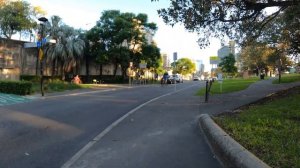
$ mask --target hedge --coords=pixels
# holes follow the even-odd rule
[[[21,95],[26,95],[31,93],[33,85],[32,82],[26,81],[0,81],[0,92],[5,93]]]

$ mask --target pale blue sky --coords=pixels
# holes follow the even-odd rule
[[[166,53],[171,61],[173,61],[173,52],[178,52],[178,58],[187,57],[196,60],[203,60],[205,64],[207,72],[210,68],[208,60],[209,56],[217,55],[217,51],[220,47],[220,43],[219,40],[213,40],[211,46],[204,50],[200,50],[198,45],[196,42],[198,38],[196,33],[190,33],[184,30],[183,26],[177,25],[173,27],[166,25],[158,15],[156,10],[158,9],[169,6],[169,0],[161,0],[158,2],[151,2],[151,0],[25,0],[34,6],[41,6],[47,13],[48,18],[53,15],[57,15],[61,17],[66,24],[76,28],[80,28],[88,30],[94,26],[96,22],[101,17],[101,12],[105,10],[116,9],[122,12],[144,13],[148,14],[149,22],[155,22],[158,26],[158,30],[155,35],[154,39],[162,53]]]

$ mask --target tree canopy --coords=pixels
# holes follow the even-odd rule
[[[173,69],[173,73],[178,73],[184,75],[190,74],[195,72],[196,71],[196,67],[195,63],[193,63],[191,59],[187,58],[182,58],[176,61],[177,62],[172,63]]]
[[[12,35],[16,34],[15,33],[24,31],[31,32],[32,29],[36,27],[37,23],[34,19],[41,14],[45,13],[44,12],[41,8],[37,7],[32,7],[28,2],[19,0],[16,1],[2,0],[0,2],[0,36],[3,36],[9,39],[11,39]]]
[[[210,37],[223,38],[227,35],[229,38],[242,41],[247,37],[255,38],[259,37],[269,23],[281,13],[293,7],[299,11],[299,7],[295,8],[300,4],[299,0],[253,0],[215,0],[211,1],[205,0],[172,0],[169,8],[159,10],[158,12],[165,22],[171,25],[178,23],[183,23],[186,29],[193,32],[198,32],[199,36],[198,42],[200,47],[205,47],[209,45]],[[272,12],[266,12],[268,8],[273,8]]]
[[[149,23],[147,15],[145,14],[123,13],[117,10],[108,10],[103,12],[100,18],[95,26],[87,33],[87,37],[91,42],[91,53],[96,59],[100,65],[106,63],[111,63],[115,65],[114,74],[116,73],[116,68],[120,64],[124,75],[129,65],[129,62],[133,62],[136,67],[137,67],[141,60],[151,61],[149,63],[152,65],[157,65],[152,61],[157,59],[160,55],[158,48],[153,44],[147,44],[150,43],[146,41],[146,34],[149,33],[153,35],[157,28],[155,23]]]
[[[235,58],[233,54],[229,54],[229,55],[224,57],[224,58],[221,59],[221,63],[219,63],[219,65],[221,68],[222,72],[229,73],[236,73],[237,71],[237,67],[235,65]]]

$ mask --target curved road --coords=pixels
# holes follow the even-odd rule
[[[70,159],[75,154],[100,133],[117,120],[133,109],[150,100],[175,91],[175,85],[169,85],[165,88],[158,85],[142,85],[140,86],[126,87],[107,90],[109,91],[102,90],[65,94],[48,96],[24,103],[5,106],[0,107],[0,167],[8,167],[13,168],[26,167],[37,168],[39,167],[48,168],[60,167]],[[197,86],[197,90],[202,85],[197,82],[189,82],[176,85],[176,91]],[[161,99],[167,100],[174,95],[171,94]]]

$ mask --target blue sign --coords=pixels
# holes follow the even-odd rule
[[[41,41],[37,41],[37,47],[41,47],[42,44]]]
[[[48,39],[44,38],[40,41],[37,41],[37,46],[38,48],[42,47],[42,45],[46,44],[47,40]]]

